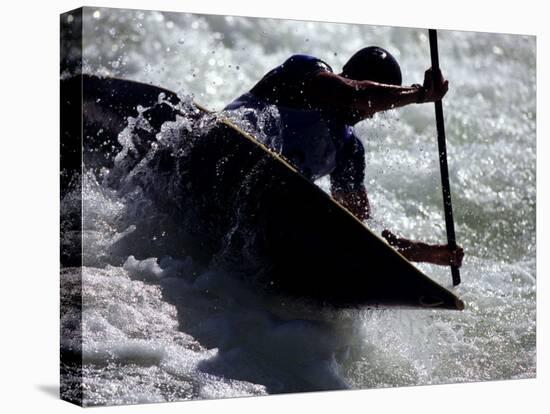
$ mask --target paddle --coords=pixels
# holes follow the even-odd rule
[[[440,100],[435,102],[435,110],[439,155],[440,168],[442,185],[445,218],[448,246],[453,250],[457,248],[455,233],[452,208],[451,195],[448,170],[445,133],[443,111],[442,102]],[[431,63],[434,82],[439,70],[439,62],[437,38],[437,31],[434,29],[429,29],[429,38],[431,59]],[[461,282],[458,266],[451,266],[452,279],[454,287]]]

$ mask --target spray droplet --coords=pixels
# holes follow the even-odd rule
[[[503,49],[495,45],[496,46],[493,46],[492,50],[495,55],[503,55]]]

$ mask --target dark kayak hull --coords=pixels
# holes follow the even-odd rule
[[[369,305],[418,307],[463,308],[462,302],[452,293],[431,280],[359,221],[354,216],[285,162],[274,155],[251,137],[229,122],[219,122],[194,148],[189,174],[193,191],[193,203],[201,213],[195,219],[204,221],[197,227],[211,229],[213,237],[205,243],[215,245],[222,239],[225,256],[234,261],[244,261],[250,256],[261,265],[263,273],[262,279],[274,289],[340,307]],[[214,250],[223,248],[217,245]]]

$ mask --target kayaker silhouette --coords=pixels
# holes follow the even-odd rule
[[[361,220],[370,219],[371,211],[364,182],[365,172],[365,155],[363,145],[354,133],[353,126],[363,120],[370,118],[376,113],[413,104],[433,102],[442,98],[448,90],[448,81],[444,79],[440,71],[435,73],[430,69],[426,70],[423,84],[402,87],[402,76],[399,64],[389,52],[381,47],[371,46],[360,50],[349,59],[340,74],[336,74],[327,63],[313,56],[298,54],[292,56],[279,66],[270,71],[248,92],[242,95],[226,106],[225,111],[240,110],[252,125],[258,122],[257,114],[273,106],[277,109],[279,115],[278,126],[262,126],[262,133],[257,136],[289,160],[301,173],[312,180],[329,175],[333,197]],[[398,237],[388,230],[384,230],[382,236],[409,260],[436,264],[461,266],[464,253],[462,247],[452,250],[446,245],[434,245]],[[241,109],[255,110],[247,112]]]

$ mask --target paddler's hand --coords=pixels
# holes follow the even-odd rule
[[[382,235],[390,245],[396,248],[403,256],[409,260],[417,262],[425,262],[445,266],[454,266],[461,267],[464,254],[463,248],[459,246],[453,250],[446,245],[430,245],[422,242],[410,240],[398,237],[388,230],[383,230]]]
[[[347,191],[331,190],[331,194],[334,199],[341,204],[353,214],[361,221],[366,220],[370,218],[370,206],[365,187],[361,186],[357,191]]]
[[[450,252],[449,262],[451,266],[461,267],[464,255],[464,251],[462,247],[461,246],[457,246],[457,248],[453,250],[449,249],[447,249],[451,251]]]
[[[442,74],[440,70],[436,70],[435,74],[431,67],[430,69],[426,70],[424,78],[423,89],[424,91],[423,102],[434,102],[442,99],[445,95],[447,93],[449,84],[447,80],[444,79]]]

